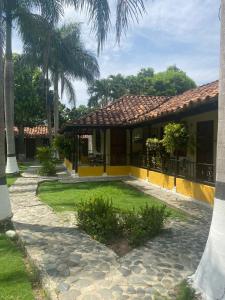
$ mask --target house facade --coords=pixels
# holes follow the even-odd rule
[[[119,176],[130,175],[150,182],[163,188],[174,191],[194,199],[201,200],[213,205],[216,163],[217,128],[218,118],[218,81],[188,91],[175,97],[146,96],[125,96],[110,104],[87,115],[65,126],[62,131],[66,135],[74,140],[74,150],[71,160],[64,160],[68,170],[76,176]],[[180,153],[178,160],[172,156],[163,164],[147,157],[146,140],[153,137],[162,138],[164,126],[170,122],[185,123],[193,142],[193,146],[184,153]],[[86,143],[80,138],[84,135],[88,137]]]
[[[36,151],[38,147],[47,146],[49,145],[49,140],[48,127],[44,125],[38,125],[40,126],[30,127],[25,127],[24,130],[24,155],[23,159],[30,160],[31,160],[35,159],[36,153]],[[14,127],[15,141],[16,152],[17,158],[19,155],[19,131],[17,127]]]

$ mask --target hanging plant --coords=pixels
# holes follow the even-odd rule
[[[162,140],[160,140],[157,138],[148,138],[146,142],[146,146],[149,152],[149,153],[154,154],[159,154],[165,151],[165,149],[163,145]]]

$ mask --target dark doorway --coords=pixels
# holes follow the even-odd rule
[[[110,152],[111,160],[110,164],[113,166],[120,165],[126,165],[126,130],[121,128],[113,128],[110,130],[111,134],[111,150]]]
[[[34,139],[26,139],[26,158],[29,159],[34,159],[36,154],[36,140]]]
[[[211,171],[209,171],[213,169],[213,150],[214,128],[214,122],[212,121],[205,121],[201,122],[198,122],[197,125],[197,169],[196,171],[197,179],[204,180],[208,180],[209,178],[208,177],[212,176]]]

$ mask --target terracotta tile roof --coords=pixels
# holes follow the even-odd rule
[[[213,82],[188,91],[182,94],[173,97],[151,96],[134,96],[130,95],[122,97],[116,101],[77,120],[67,125],[70,126],[91,126],[109,126],[130,125],[161,117],[165,115],[181,111],[190,108],[191,106],[200,105],[203,103],[209,102],[212,100],[217,99],[219,91],[218,85],[218,81]]]
[[[24,135],[25,137],[34,138],[39,137],[44,138],[48,138],[48,127],[43,125],[39,125],[41,126],[31,127],[25,127],[24,130]],[[17,127],[14,127],[15,136],[16,134],[17,136],[19,132]]]
[[[169,97],[157,96],[136,96],[128,95],[130,96],[125,96],[112,103],[85,116],[71,123],[73,125],[88,125],[92,126],[97,125],[95,126],[104,125],[124,125],[128,123],[130,119],[135,119],[155,109],[169,99]]]
[[[148,113],[147,113],[140,117],[129,121],[132,123],[134,122],[137,123],[141,122],[145,120],[154,119],[162,116],[165,115],[181,111],[197,105],[201,105],[201,104],[209,102],[213,100],[217,100],[217,98],[219,94],[219,83],[220,82],[217,81],[210,83],[188,91],[180,95],[172,97],[166,102],[161,105],[157,108]]]

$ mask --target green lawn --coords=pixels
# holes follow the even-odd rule
[[[17,175],[7,175],[7,183],[8,187],[9,187],[14,184],[17,178],[20,177],[20,174],[15,174]],[[19,163],[19,169],[20,173],[22,173],[27,169],[30,164],[28,163]]]
[[[35,299],[33,294],[31,281],[25,266],[23,258],[21,251],[17,249],[16,245],[9,240],[6,236],[0,233],[0,300],[33,300]]]
[[[90,182],[70,184],[65,184],[55,181],[53,182],[45,182],[40,185],[38,191],[39,196],[41,200],[51,206],[54,210],[58,212],[67,211],[73,211],[75,208],[75,204],[83,200],[88,200],[96,196],[101,197],[112,200],[115,207],[124,210],[132,210],[133,208],[138,209],[143,206],[147,203],[150,205],[161,205],[163,202],[151,196],[149,196],[126,184],[120,181],[104,182]],[[170,212],[172,217],[184,218],[186,216],[181,211],[168,207],[168,211]]]

